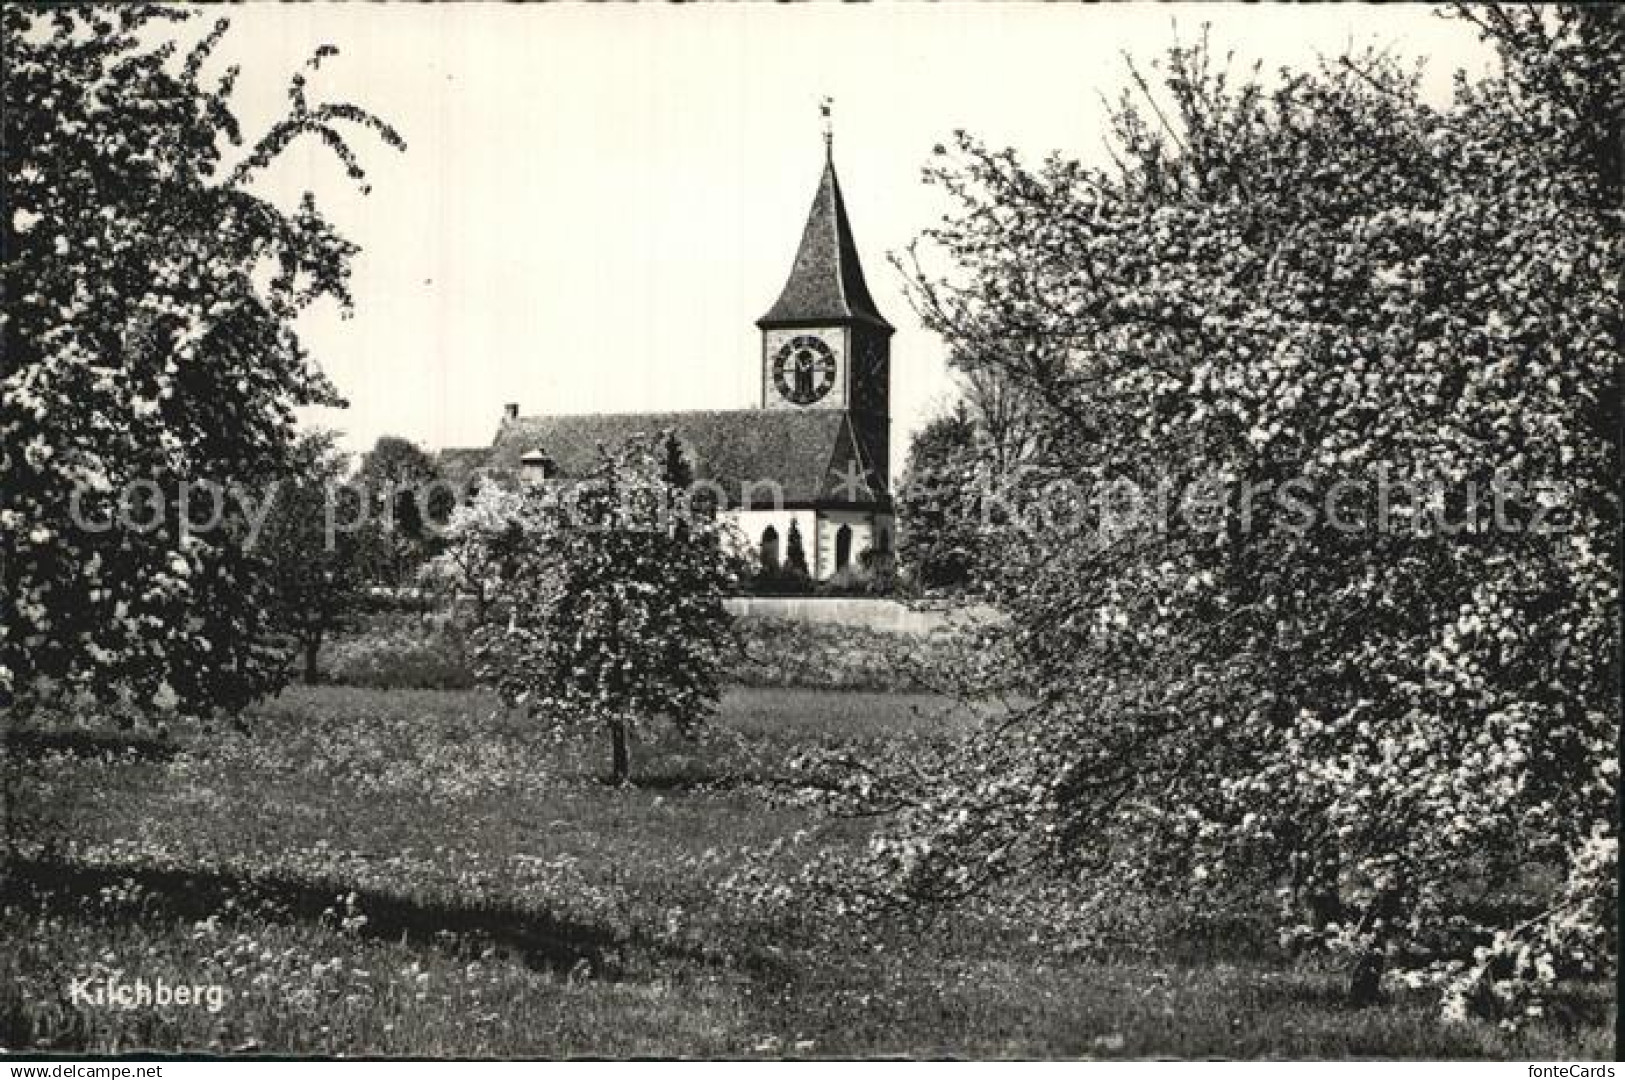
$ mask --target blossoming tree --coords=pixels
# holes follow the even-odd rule
[[[931,421],[916,435],[909,450],[904,477],[898,493],[898,559],[915,583],[926,589],[965,589],[979,577],[974,568],[986,555],[978,550],[980,515],[974,501],[986,460],[979,444],[977,419],[962,405],[954,411]]]
[[[293,451],[297,476],[279,484],[253,546],[256,556],[268,564],[275,628],[291,640],[291,653],[301,657],[303,682],[314,685],[318,680],[320,650],[333,634],[351,624],[363,605],[368,570],[373,563],[366,548],[373,538],[350,526],[362,518],[363,491],[345,482],[349,458],[338,449],[335,432],[317,430],[303,433]]]
[[[514,487],[494,482],[480,483],[470,497],[452,509],[440,537],[445,549],[419,569],[418,581],[454,602],[465,597],[473,604],[473,622],[477,627],[487,622],[490,606],[504,575],[506,553],[517,551],[525,509],[525,495]]]
[[[293,332],[296,314],[323,296],[348,304],[347,273],[354,250],[320,215],[309,195],[293,210],[274,205],[249,190],[259,171],[300,138],[321,138],[357,180],[364,174],[341,130],[351,124],[403,147],[394,130],[355,105],[311,103],[306,71],[292,78],[287,114],[247,147],[229,103],[236,69],[212,81],[204,73],[228,25],[222,19],[187,52],[180,29],[192,13],[154,5],[11,5],[0,14],[5,64],[4,372],[0,380],[0,551],[4,620],[0,628],[0,705],[9,708],[47,683],[143,709],[162,701],[191,713],[237,707],[279,683],[285,664],[273,648],[266,567],[247,542],[268,484],[293,472],[294,407],[338,399]],[[332,54],[319,49],[308,71]]]
[[[600,466],[585,480],[531,486],[524,492],[511,528],[482,528],[483,542],[499,547],[484,563],[501,567],[489,623],[475,635],[476,674],[509,702],[555,730],[601,731],[611,738],[611,781],[625,784],[631,777],[631,737],[638,727],[664,719],[686,733],[700,726],[714,707],[731,621],[721,601],[736,590],[744,568],[737,546],[702,495],[691,500],[687,466],[670,435],[633,437],[624,446],[602,449]]]
[[[1500,48],[1502,71],[1477,83],[1459,79],[1450,108],[1427,106],[1414,73],[1381,56],[1348,57],[1268,83],[1217,69],[1204,44],[1170,52],[1162,91],[1125,99],[1115,114],[1116,166],[1100,170],[1057,156],[1034,168],[963,135],[932,172],[958,207],[926,240],[914,289],[921,312],[964,362],[998,363],[1034,406],[1043,450],[1000,498],[1013,522],[997,531],[1003,571],[991,585],[1008,615],[1026,702],[932,765],[868,766],[848,793],[894,815],[872,858],[894,900],[949,902],[1036,867],[1075,883],[1073,895],[1133,887],[1211,910],[1275,894],[1282,939],[1347,954],[1354,998],[1367,1001],[1392,981],[1437,987],[1449,1013],[1538,1014],[1541,990],[1568,973],[1607,972],[1613,963],[1617,822],[1622,231],[1619,144],[1625,40],[1616,12],[1468,9]],[[1156,492],[1186,493],[1160,513]]]

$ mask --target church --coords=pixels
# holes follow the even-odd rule
[[[670,430],[682,445],[697,481],[723,494],[727,515],[764,560],[777,564],[784,558],[794,522],[813,578],[826,580],[859,564],[865,552],[889,553],[894,534],[889,461],[890,343],[895,328],[879,313],[867,286],[835,169],[830,135],[826,128],[823,169],[789,275],[775,303],[755,322],[760,332],[760,399],[750,409],[575,415],[522,415],[517,404],[508,404],[490,448],[444,450],[439,458],[446,478],[459,483],[474,474],[531,479],[580,478],[596,465],[598,446],[614,446],[633,434]]]

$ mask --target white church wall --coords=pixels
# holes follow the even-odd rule
[[[767,528],[772,527],[777,532],[779,556],[782,562],[788,554],[791,523],[795,523],[799,529],[810,572],[822,578],[816,568],[818,564],[817,513],[811,510],[766,509],[762,510],[736,510],[729,513],[742,536],[746,555],[754,561],[759,556],[763,536]]]
[[[837,550],[839,530],[844,526],[851,530],[851,540],[849,552],[849,566],[858,567],[860,555],[872,546],[875,534],[875,515],[869,511],[820,510],[818,514],[818,554],[816,576],[821,580],[831,577],[837,572]]]

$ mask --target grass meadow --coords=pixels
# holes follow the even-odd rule
[[[1442,1022],[1424,997],[1355,1011],[1342,1004],[1343,973],[1287,957],[1244,933],[1088,948],[1064,948],[1011,904],[956,913],[925,932],[786,936],[730,882],[753,866],[792,865],[810,852],[865,844],[867,822],[823,818],[780,779],[786,758],[809,745],[934,738],[961,719],[945,702],[922,695],[781,688],[730,690],[711,734],[698,743],[667,735],[637,744],[633,788],[606,787],[607,747],[596,739],[553,741],[479,691],[321,687],[292,689],[253,711],[247,731],[140,734],[81,718],[58,718],[21,734],[21,863],[6,891],[0,935],[0,1045],[18,1052],[180,1051],[261,1054],[455,1056],[922,1057],[1469,1057],[1577,1059],[1612,1056],[1612,988],[1578,985],[1540,1022],[1517,1033]],[[223,985],[223,1008],[101,1009],[70,1000],[71,979],[109,977]]]

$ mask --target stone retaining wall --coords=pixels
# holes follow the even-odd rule
[[[876,631],[924,636],[952,626],[961,627],[971,623],[998,619],[994,609],[984,607],[957,609],[915,607],[885,598],[781,597],[735,597],[725,601],[728,610],[736,616],[774,618],[813,623],[853,626]]]

